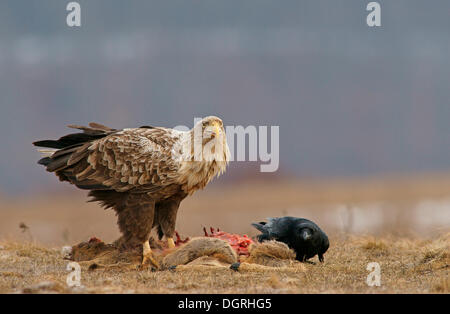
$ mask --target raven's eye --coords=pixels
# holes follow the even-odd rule
[[[305,240],[309,239],[312,235],[312,230],[308,228],[301,228],[300,230],[299,228],[299,233],[301,237]]]

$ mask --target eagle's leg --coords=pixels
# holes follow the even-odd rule
[[[155,209],[156,207],[156,214],[155,216],[157,220],[156,223],[158,226],[158,232],[160,240],[164,236],[166,237],[168,248],[171,249],[175,248],[175,243],[173,238],[175,231],[175,227],[177,212],[181,201],[183,197],[176,196],[157,203]]]
[[[155,212],[155,201],[145,193],[140,194],[136,193],[137,194],[127,194],[124,206],[118,210],[118,221],[119,227],[127,243],[142,245],[142,265],[150,264],[155,267],[160,268],[151,249],[149,242],[151,232],[154,220]]]

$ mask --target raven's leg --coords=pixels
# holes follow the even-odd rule
[[[324,259],[323,254],[318,254],[319,261],[322,263],[324,262]]]

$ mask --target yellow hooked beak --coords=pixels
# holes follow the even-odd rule
[[[219,137],[220,133],[221,133],[221,129],[219,124],[215,122],[213,125],[214,129],[214,135],[215,137]]]

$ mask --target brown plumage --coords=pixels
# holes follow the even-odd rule
[[[92,122],[88,127],[73,125],[68,127],[79,129],[84,132],[66,135],[57,140],[48,140],[33,142],[35,146],[50,148],[40,151],[47,156],[38,161],[50,172],[54,172],[61,181],[67,181],[81,189],[89,190],[90,201],[98,201],[103,207],[115,209],[118,219],[118,223],[122,236],[118,242],[122,248],[132,248],[138,244],[143,245],[144,262],[149,259],[154,262],[148,242],[151,230],[156,226],[160,238],[164,235],[168,240],[169,246],[173,247],[173,238],[177,213],[181,201],[187,196],[204,187],[216,176],[224,172],[229,158],[229,151],[222,122],[219,118],[212,116],[200,120],[191,130],[186,132],[160,127],[145,127],[117,130]]]

